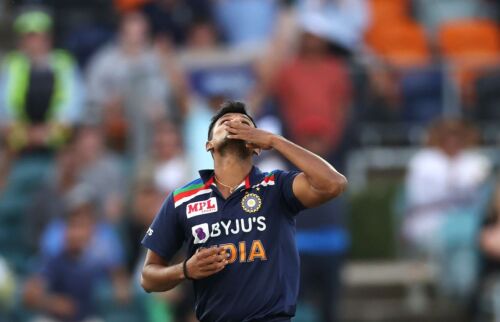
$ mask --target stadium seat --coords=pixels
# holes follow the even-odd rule
[[[497,61],[500,53],[500,35],[496,24],[487,20],[462,20],[458,21],[454,21],[443,24],[440,28],[439,35],[439,41],[441,50],[445,58],[457,62],[476,60],[492,59]]]
[[[409,21],[403,21],[395,22],[391,25],[382,24],[374,27],[370,32],[370,44],[375,52],[390,64],[399,67],[412,67],[426,65],[431,62],[431,54],[423,27],[417,23]]]
[[[477,100],[476,99],[475,115],[478,120],[485,121],[496,121],[500,120],[500,70],[496,70],[496,71],[479,76],[476,82],[475,88]]]
[[[439,47],[444,58],[451,63],[453,74],[464,99],[470,103],[474,96],[473,89],[473,85],[479,73],[500,63],[500,33],[496,24],[487,20],[460,20],[446,23],[441,26],[439,32]]]
[[[408,0],[371,0],[370,4],[372,24],[376,24],[383,23],[390,21],[395,21],[406,20],[409,16],[409,4]]]

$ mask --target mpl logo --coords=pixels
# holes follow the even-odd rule
[[[217,202],[215,197],[213,197],[206,200],[190,203],[186,206],[186,212],[187,218],[191,218],[200,215],[216,212],[218,211]]]
[[[202,223],[204,224],[197,225],[192,227],[192,234],[194,238],[194,244],[198,244],[205,243],[208,239],[210,234],[209,227],[207,223]]]

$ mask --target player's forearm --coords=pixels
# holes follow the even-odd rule
[[[141,277],[141,285],[146,292],[160,292],[167,291],[173,288],[183,281],[185,278],[182,267],[182,263],[166,267],[158,264],[153,264],[145,265],[142,272]]]
[[[319,156],[280,136],[273,136],[272,141],[272,147],[283,155],[288,160],[304,173],[310,185],[318,191],[335,197],[346,189],[347,182],[346,178],[341,174],[331,165],[325,160]]]

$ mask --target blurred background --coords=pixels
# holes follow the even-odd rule
[[[310,322],[339,321],[500,321],[500,192],[497,181],[500,133],[500,0],[37,0],[0,0],[0,285],[0,321],[149,321],[195,321],[190,283],[163,294],[144,294],[138,281],[144,254],[140,241],[167,193],[197,177],[197,169],[212,167],[212,160],[204,148],[210,116],[225,99],[245,100],[261,128],[281,134],[326,158],[350,179],[349,191],[340,198],[297,217],[297,242],[301,255],[301,292],[296,321]],[[264,171],[291,166],[272,151],[255,160]]]

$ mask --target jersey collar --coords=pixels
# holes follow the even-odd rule
[[[245,190],[249,189],[253,186],[261,182],[264,176],[260,169],[253,165],[250,172],[247,176],[242,182],[235,190],[239,190],[244,186]],[[209,186],[214,183],[214,170],[212,169],[199,170],[200,177],[206,185],[204,186]]]

